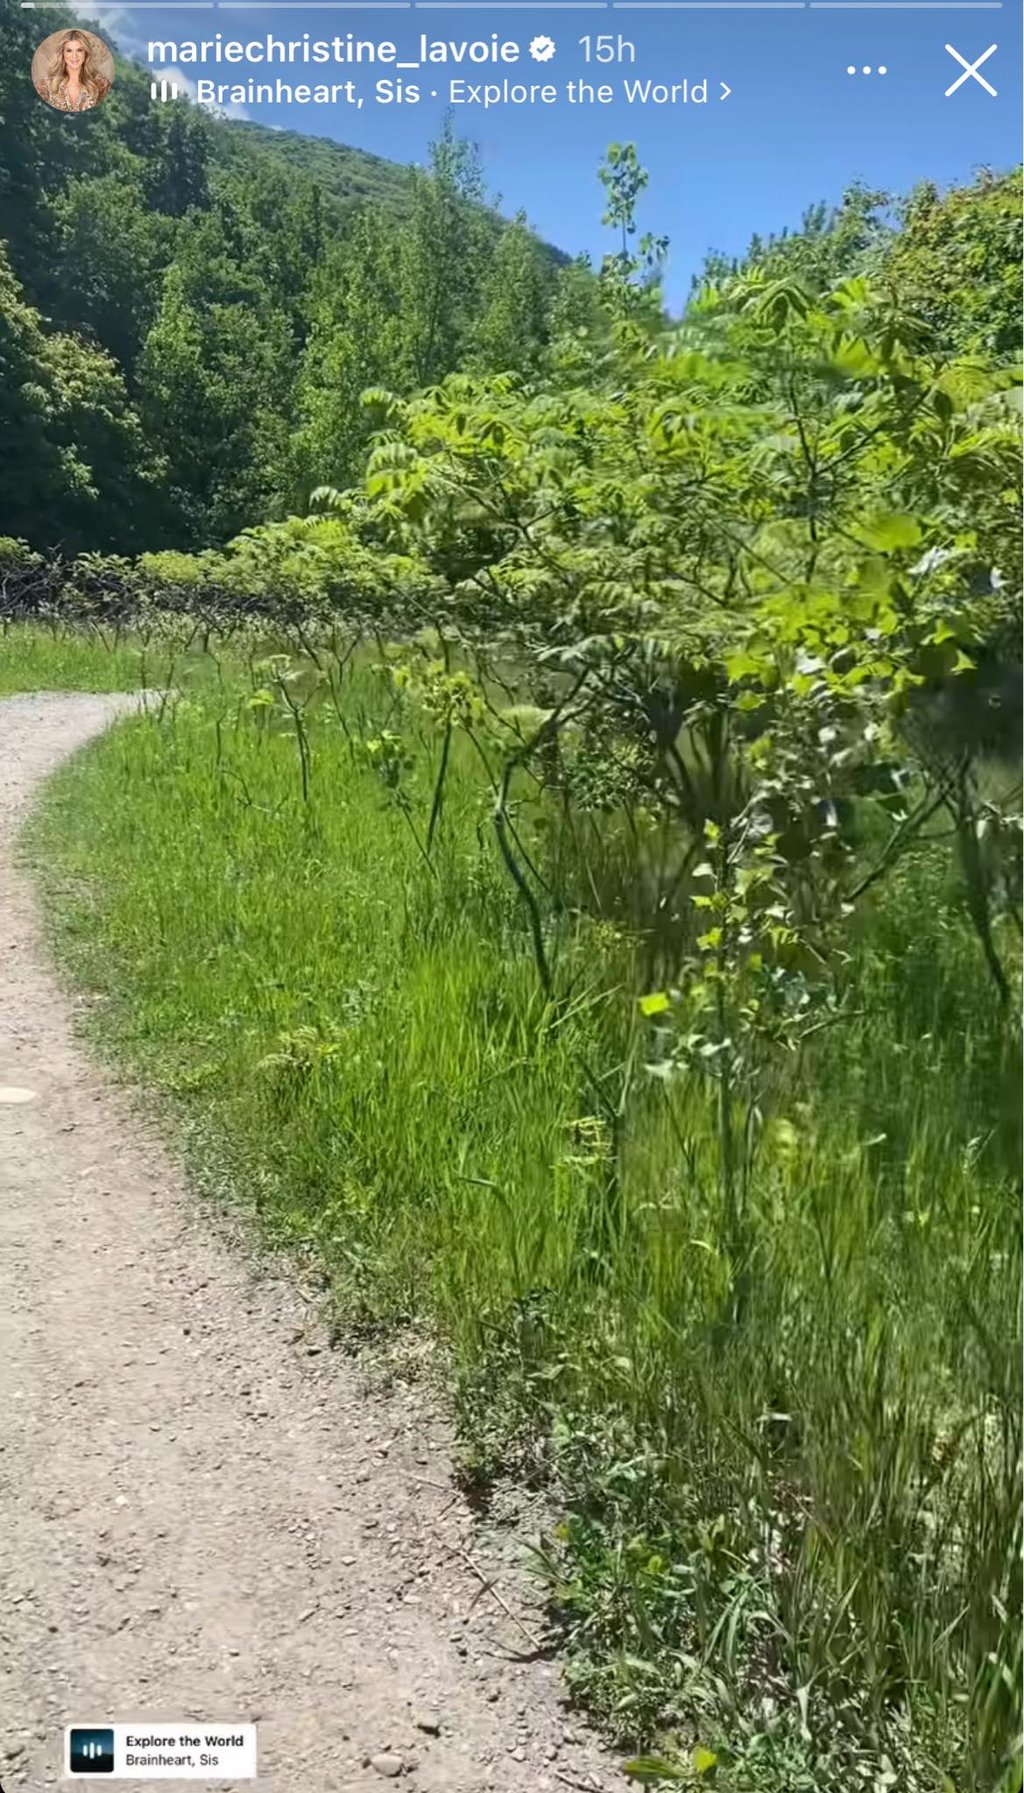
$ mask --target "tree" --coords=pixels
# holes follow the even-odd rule
[[[402,285],[398,234],[385,228],[378,215],[366,209],[359,213],[348,235],[332,249],[317,279],[309,339],[303,355],[297,390],[298,421],[289,456],[291,503],[304,510],[315,487],[355,482],[359,476],[372,429],[372,419],[359,403],[364,390],[386,383],[407,391],[413,382],[413,356],[401,303]]]
[[[42,197],[60,190],[73,174],[84,175],[101,171],[115,135],[105,107],[89,123],[98,127],[85,132],[64,130],[67,121],[40,102],[27,75],[40,36],[39,15],[11,6],[0,11],[0,215],[12,265],[32,301],[38,302],[54,260],[51,222]],[[70,13],[59,7],[46,12],[50,31],[75,23]]]
[[[1019,487],[1019,437],[1009,398],[1015,370],[951,358],[898,298],[857,278],[821,294],[795,276],[758,269],[695,306],[687,329],[652,335],[647,262],[628,253],[629,193],[625,245],[602,279],[618,327],[616,359],[596,387],[525,393],[515,382],[456,378],[392,411],[390,425],[370,459],[369,491],[399,542],[414,545],[430,572],[450,581],[467,648],[521,667],[537,731],[511,746],[495,821],[510,870],[516,858],[507,829],[508,779],[529,768],[541,789],[558,782],[570,812],[578,786],[630,793],[638,839],[642,813],[663,818],[667,884],[654,891],[651,927],[704,852],[714,881],[712,923],[702,942],[668,932],[658,946],[664,975],[678,982],[688,961],[715,1004],[731,990],[708,1035],[697,1027],[711,1070],[753,1028],[724,1100],[722,1172],[734,1200],[731,1113],[773,1028],[800,1024],[804,1005],[831,999],[826,967],[848,903],[873,886],[851,877],[849,822],[869,800],[895,805],[898,823],[877,875],[882,877],[938,808],[947,807],[961,832],[976,820],[976,795],[964,787],[966,740],[936,755],[923,746],[915,723],[925,691],[973,679],[987,640],[1020,614],[1019,558],[1007,536],[1007,500]],[[513,874],[529,906],[541,980],[551,984],[539,918],[543,895],[520,860]],[[989,967],[1001,979],[987,924],[972,895],[972,911]],[[587,905],[586,891],[561,892],[562,906]]]
[[[153,108],[153,135],[149,144],[145,167],[146,198],[152,209],[172,218],[184,218],[190,211],[206,209],[210,202],[209,175],[211,152],[208,119],[198,108],[176,105],[164,113]]]
[[[416,171],[411,216],[399,231],[400,301],[405,324],[413,383],[425,387],[457,367],[479,304],[486,252],[494,245],[495,226],[482,211],[484,188],[478,157],[472,146],[456,137],[449,117],[438,140],[430,146],[430,172]]]
[[[54,274],[52,282],[52,310],[59,322],[88,334],[115,358],[131,382],[138,357],[158,306],[163,272],[173,252],[175,233],[170,221],[148,209],[139,175],[112,173],[93,177],[74,177],[52,202],[54,226]]]
[[[166,460],[169,488],[180,522],[182,545],[222,541],[265,516],[277,485],[288,419],[294,354],[289,324],[253,265],[239,257],[232,217],[213,212],[196,215],[167,273],[159,309],[139,361],[140,411],[149,436]]]
[[[887,213],[891,196],[854,183],[846,190],[838,207],[831,208],[820,202],[806,209],[798,230],[783,230],[766,238],[754,235],[744,257],[728,257],[718,253],[708,254],[702,271],[692,282],[694,291],[758,270],[767,276],[782,277],[788,274],[799,278],[815,291],[828,291],[855,273],[866,271],[871,257],[885,250],[893,231]]]
[[[251,262],[279,308],[288,314],[297,351],[304,346],[310,329],[314,282],[336,235],[329,229],[320,190],[307,176],[289,174],[265,160],[257,163],[248,179],[217,182],[217,206],[224,213],[230,204],[235,213],[236,251]]]
[[[507,370],[526,377],[536,371],[548,338],[554,272],[535,236],[530,232],[523,212],[500,233],[482,285],[479,313],[470,326],[464,364],[498,371]]]
[[[74,551],[86,544],[109,547],[125,542],[140,546],[160,526],[155,495],[155,468],[115,363],[106,355],[70,335],[47,335],[39,314],[28,303],[13,274],[4,246],[0,243],[0,420],[5,446],[0,482],[0,531],[41,546]]]
[[[975,352],[1003,357],[1015,354],[1020,347],[1020,295],[1017,274],[1022,254],[1022,195],[1020,168],[1002,176],[983,171],[971,186],[954,188],[942,197],[930,184],[921,184],[898,209],[900,228],[877,272],[921,318],[936,339],[953,352]]]
[[[430,170],[415,176],[411,216],[396,223],[370,207],[362,209],[342,239],[334,245],[313,281],[310,330],[298,386],[298,425],[289,455],[288,501],[304,507],[315,487],[358,479],[374,424],[373,415],[359,404],[364,390],[381,386],[407,394],[463,365],[528,373],[537,367],[547,337],[553,282],[551,263],[521,217],[507,226],[482,211],[483,183],[475,153],[446,126],[432,150]]]

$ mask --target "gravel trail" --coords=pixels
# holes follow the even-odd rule
[[[539,1793],[624,1786],[615,1765],[558,1705],[556,1669],[530,1654],[525,1586],[506,1551],[482,1539],[450,1481],[446,1430],[416,1391],[369,1397],[353,1365],[327,1349],[313,1302],[279,1272],[260,1272],[242,1243],[202,1213],[153,1129],[75,1040],[73,1003],[54,979],[42,944],[37,901],[14,852],[14,835],[41,783],[64,758],[130,708],[132,699],[45,694],[0,702],[0,1773],[6,1793],[53,1784],[61,1776],[63,1725],[74,1720],[259,1722],[260,1786],[278,1793],[376,1793],[389,1783],[419,1793]]]

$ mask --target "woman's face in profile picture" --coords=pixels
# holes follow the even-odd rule
[[[89,32],[73,29],[48,37],[38,48],[33,59],[33,79],[38,95],[54,109],[69,112],[86,111],[103,101],[110,91],[113,77],[113,59],[106,43]]]

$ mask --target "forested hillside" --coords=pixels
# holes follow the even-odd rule
[[[365,435],[356,404],[361,388],[383,378],[409,391],[462,365],[532,365],[548,338],[558,259],[521,224],[503,224],[489,207],[472,153],[446,135],[434,148],[431,176],[340,146],[213,118],[190,106],[155,107],[145,72],[120,58],[113,95],[79,130],[40,103],[25,75],[40,34],[74,21],[57,8],[31,14],[9,9],[0,20],[0,204],[6,248],[0,247],[0,414],[15,450],[0,478],[0,528],[47,547],[133,549],[221,542],[255,519],[301,509],[314,486],[355,473]]]
[[[223,168],[244,175],[256,159],[267,159],[297,175],[311,177],[329,201],[335,201],[339,214],[363,203],[373,203],[388,213],[403,214],[409,211],[413,185],[409,168],[329,139],[283,130],[268,131],[266,127],[248,120],[221,120],[211,134],[214,155]]]

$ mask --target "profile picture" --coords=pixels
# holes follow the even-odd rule
[[[82,112],[92,109],[106,98],[113,84],[115,68],[112,52],[104,41],[93,32],[75,28],[52,33],[40,43],[33,57],[32,74],[33,83],[41,99],[54,109],[67,112]]]

